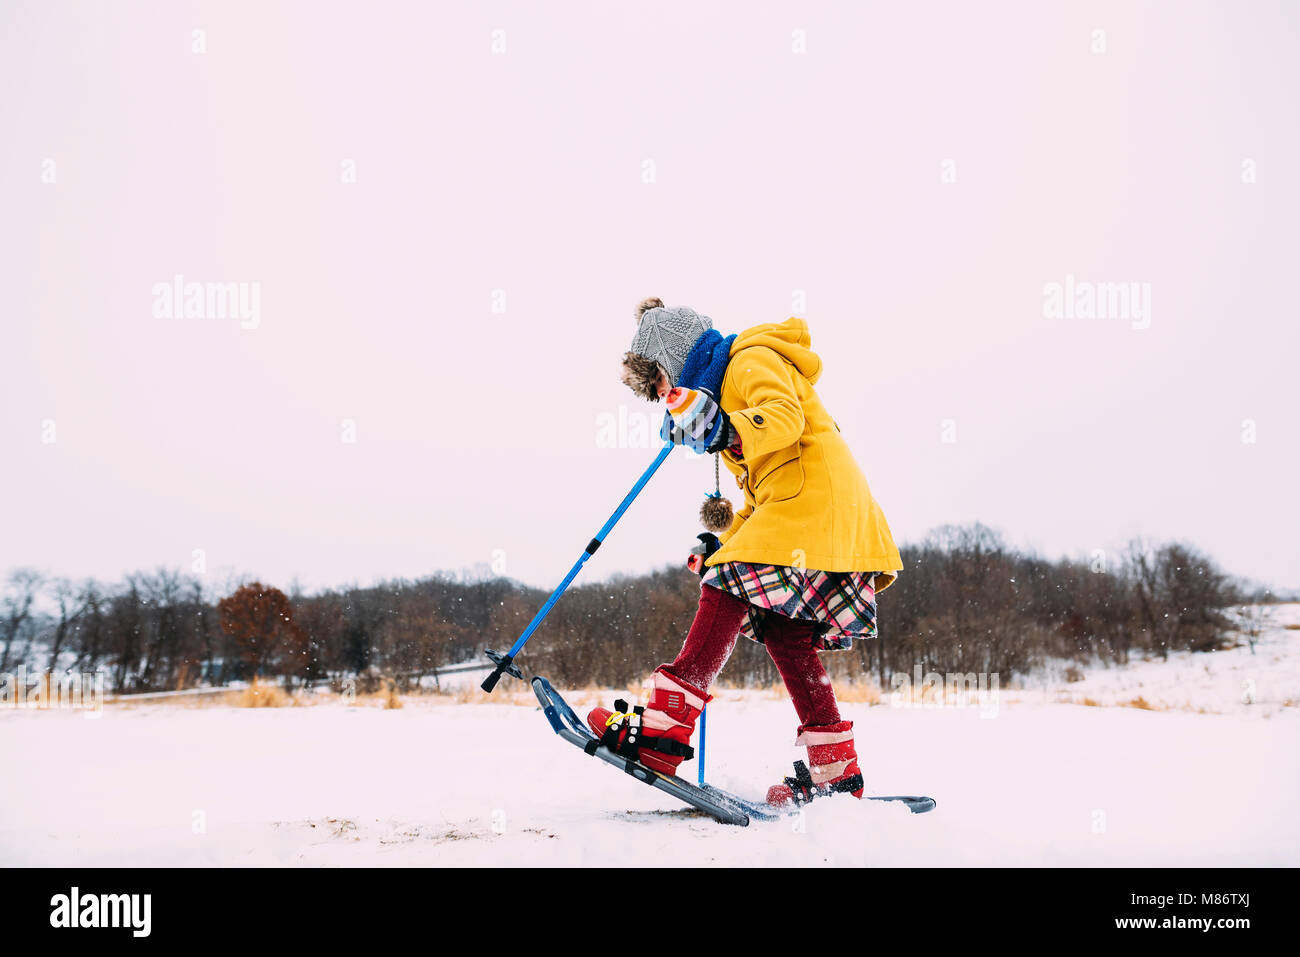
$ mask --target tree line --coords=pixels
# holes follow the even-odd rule
[[[219,590],[201,579],[166,568],[126,575],[118,584],[50,578],[28,568],[9,574],[0,601],[0,671],[104,672],[108,689],[121,693],[219,685],[260,676],[294,684],[355,677],[371,682],[390,679],[410,688],[449,665],[483,660],[484,647],[508,648],[549,594],[506,578],[450,574],[302,594],[259,582],[234,583]],[[1274,597],[1250,591],[1190,545],[1132,543],[1118,555],[1050,560],[1009,548],[998,533],[979,524],[936,529],[923,543],[902,548],[904,572],[879,598],[877,638],[823,658],[834,677],[870,675],[885,688],[897,672],[998,673],[1003,681],[1025,673],[1049,658],[1124,663],[1134,656],[1213,650],[1232,640],[1231,606]],[[530,640],[519,662],[527,673],[543,673],[561,685],[627,686],[675,656],[695,614],[701,579],[682,567],[572,586]],[[728,683],[753,687],[780,680],[761,645],[742,640],[721,678]]]

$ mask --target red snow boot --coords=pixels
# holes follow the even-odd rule
[[[767,799],[769,804],[780,805],[792,802],[798,805],[804,804],[817,797],[846,792],[861,800],[865,783],[859,769],[853,738],[852,721],[842,721],[835,724],[823,726],[800,726],[795,744],[807,746],[810,769],[801,761],[795,761],[795,776],[785,778],[784,782],[769,789]]]
[[[588,724],[601,739],[601,745],[633,759],[662,774],[673,776],[681,761],[693,758],[694,751],[689,742],[702,708],[712,699],[704,692],[667,673],[662,666],[655,671],[653,692],[647,706],[630,709],[624,700],[615,701],[615,712],[601,708],[593,709],[588,716]]]

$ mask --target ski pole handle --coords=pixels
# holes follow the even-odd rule
[[[523,675],[513,663],[513,656],[508,654],[503,656],[489,650],[485,653],[497,666],[480,687],[486,692],[490,694],[504,673],[522,679]]]

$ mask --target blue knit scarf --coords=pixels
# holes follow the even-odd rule
[[[699,336],[685,360],[679,382],[672,383],[687,388],[705,389],[715,401],[719,401],[721,385],[729,358],[729,353],[735,334],[724,337],[716,329],[709,329]]]
[[[735,334],[724,337],[716,329],[709,329],[700,335],[687,355],[679,380],[672,385],[706,391],[715,403],[720,403],[720,392]],[[684,444],[698,452],[703,452],[724,425],[724,417],[718,414],[706,434],[696,441],[683,436],[675,429],[671,414],[666,413],[664,422],[661,428],[661,438]]]

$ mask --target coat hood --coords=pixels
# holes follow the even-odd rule
[[[729,353],[733,358],[740,350],[753,346],[763,346],[771,349],[793,364],[800,374],[812,384],[816,383],[822,371],[822,360],[810,347],[810,334],[807,320],[797,317],[792,317],[782,322],[757,325],[737,334]]]

